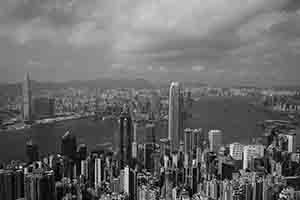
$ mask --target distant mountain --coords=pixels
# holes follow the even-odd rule
[[[33,92],[34,91],[38,91],[47,89],[52,90],[71,87],[76,88],[95,88],[106,89],[129,88],[141,89],[146,88],[153,88],[154,86],[152,83],[146,80],[142,79],[129,80],[127,79],[112,79],[104,78],[106,79],[88,80],[83,81],[77,80],[76,80],[65,82],[40,82],[32,81]],[[21,95],[22,91],[22,84],[20,83],[17,83],[13,84],[0,84],[0,96],[12,96]]]

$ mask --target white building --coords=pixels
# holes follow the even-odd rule
[[[208,136],[209,140],[210,150],[212,152],[218,152],[219,148],[222,146],[223,142],[222,143],[223,138],[223,134],[222,131],[218,130],[211,130],[210,132],[209,130]]]
[[[231,144],[230,145],[230,149],[229,147],[230,152],[230,156],[235,160],[243,160],[244,145],[243,145],[239,143],[233,143]]]
[[[123,184],[124,188],[124,192],[129,195],[130,193],[129,189],[130,185],[129,178],[130,180],[130,169],[127,165],[124,169],[124,186]]]
[[[81,163],[81,175],[86,176],[84,177],[88,177],[88,161],[86,160],[82,160]]]
[[[244,146],[244,152],[243,156],[244,154],[243,163],[243,169],[245,169],[249,167],[249,163],[252,159],[257,158],[263,157],[264,155],[264,151],[265,147],[263,145],[257,144],[259,145],[250,145]]]
[[[103,166],[101,166],[102,162],[101,164],[101,160],[100,158],[96,158],[95,161],[95,186],[97,186],[101,185],[102,173],[101,167]]]

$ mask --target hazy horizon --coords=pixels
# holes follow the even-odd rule
[[[300,61],[300,2],[296,0],[249,0],[245,1],[237,0],[192,0],[188,2],[150,0],[88,0],[84,1],[74,0],[29,0],[25,1],[11,0],[2,0],[0,4],[0,82],[19,82],[23,80],[25,72],[30,72],[32,79],[44,82],[61,82],[73,80],[92,80],[101,78],[132,79],[141,78],[152,81],[168,80],[193,81],[222,84],[249,84],[258,86],[277,85],[300,85],[300,69],[298,65]]]

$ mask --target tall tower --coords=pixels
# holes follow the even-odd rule
[[[120,121],[120,167],[123,168],[125,164],[127,164],[131,166],[132,160],[132,145],[134,137],[132,133],[132,129],[133,125],[132,124],[132,120],[130,112],[128,109],[124,108],[122,114],[121,112]]]
[[[174,151],[179,148],[180,141],[184,140],[183,139],[183,128],[184,130],[183,123],[183,100],[182,89],[180,83],[176,82],[172,82],[170,87],[169,94],[169,112],[168,133],[168,139],[170,140],[171,144],[171,150]]]
[[[73,135],[68,131],[62,136],[61,151],[62,155],[75,160],[76,158],[76,152],[77,148],[76,137]]]
[[[23,120],[26,121],[32,121],[32,95],[31,82],[30,78],[29,73],[26,73],[25,78],[23,84]]]

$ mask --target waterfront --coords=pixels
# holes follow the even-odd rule
[[[219,129],[223,130],[225,135],[224,139],[224,143],[228,143],[236,141],[247,143],[253,138],[260,135],[262,130],[257,124],[263,120],[272,119],[285,119],[285,117],[277,113],[266,111],[265,109],[252,106],[250,98],[225,97],[204,97],[193,105],[193,118],[187,122],[187,127],[196,128],[202,127],[206,133],[210,129]],[[21,160],[25,158],[25,143],[31,137],[39,146],[41,155],[48,153],[55,153],[60,151],[60,147],[61,137],[66,131],[70,130],[73,134],[77,136],[77,142],[87,144],[90,149],[96,148],[97,144],[101,144],[114,141],[112,135],[117,135],[118,131],[116,122],[110,121],[95,121],[88,119],[79,119],[55,123],[30,129],[11,132],[2,132],[0,135],[0,161],[7,162],[13,159],[19,159]],[[161,129],[157,133],[158,137],[163,137],[167,135],[166,129]]]

